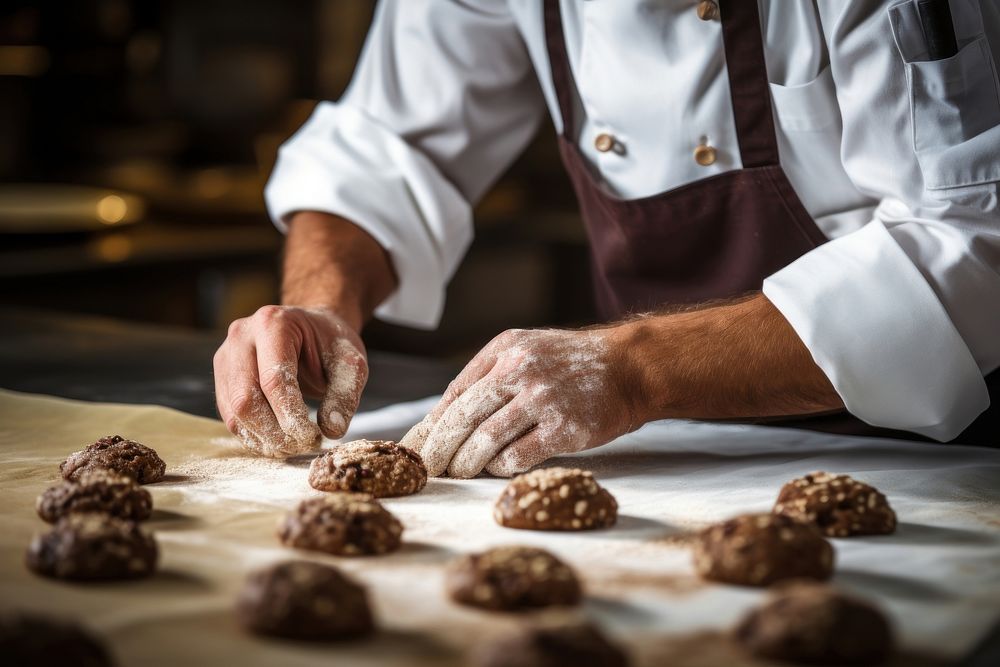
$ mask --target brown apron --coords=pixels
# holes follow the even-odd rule
[[[762,289],[763,279],[828,240],[809,215],[780,166],[757,2],[752,0],[721,0],[722,31],[734,117],[743,168],[722,173],[649,197],[627,200],[612,196],[592,173],[574,138],[574,87],[564,38],[559,0],[544,0],[544,23],[551,73],[562,119],[562,133],[558,139],[561,155],[577,196],[590,240],[596,300],[601,316],[609,319],[670,304],[686,304],[741,295]],[[920,439],[916,434],[872,427],[844,411],[833,415],[772,421],[767,424],[848,434]],[[972,425],[955,441],[971,444],[1000,445],[1000,399]],[[986,378],[991,396],[1000,398],[1000,375],[996,371]]]

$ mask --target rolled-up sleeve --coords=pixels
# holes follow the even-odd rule
[[[847,172],[858,189],[881,202],[867,225],[815,249],[765,280],[764,293],[791,324],[854,415],[875,426],[906,430],[943,441],[954,438],[990,405],[983,376],[1000,366],[1000,157],[997,151],[1000,127],[996,66],[988,34],[1000,35],[1000,16],[981,14],[978,2],[952,2],[960,53],[945,61],[928,61],[910,0],[892,4],[873,1],[820,4],[844,128],[842,154]]]
[[[503,1],[497,0],[381,0],[349,89],[337,103],[322,102],[304,126],[282,146],[265,194],[270,216],[282,231],[290,215],[299,211],[320,211],[342,216],[366,231],[387,250],[398,278],[398,289],[376,308],[377,318],[420,328],[435,328],[444,308],[445,288],[473,238],[472,207],[533,136],[544,113],[544,102],[523,41]]]

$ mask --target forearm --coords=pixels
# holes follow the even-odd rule
[[[282,303],[287,305],[328,308],[338,314],[357,332],[370,317],[374,310],[396,287],[396,280],[388,254],[369,234],[345,219],[325,213],[307,211],[295,214],[290,220],[285,250],[282,289]]]

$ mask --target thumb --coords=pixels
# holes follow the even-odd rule
[[[335,439],[343,436],[358,406],[362,392],[368,377],[368,366],[365,356],[345,338],[338,338],[333,344],[332,349],[322,355],[322,362],[327,383],[327,387],[318,412],[318,424],[325,437]]]

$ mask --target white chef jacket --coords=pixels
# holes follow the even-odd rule
[[[768,73],[775,110],[781,163],[806,208],[830,241],[767,278],[762,290],[792,325],[853,414],[874,425],[911,431],[942,440],[953,438],[990,404],[982,375],[1000,366],[1000,89],[996,54],[1000,53],[1000,0],[951,0],[960,52],[952,58],[930,62],[912,0],[760,0]],[[322,102],[307,123],[283,146],[265,193],[270,212],[279,228],[295,211],[316,210],[341,215],[368,231],[388,251],[401,284],[375,312],[381,319],[419,327],[435,327],[442,312],[445,288],[473,237],[472,207],[530,140],[547,111],[558,130],[562,129],[544,38],[541,0],[381,0],[351,85],[339,102]],[[576,140],[604,187],[621,197],[638,199],[742,166],[736,136],[719,21],[699,19],[695,0],[561,0],[567,50],[579,95]],[[701,142],[716,148],[717,161],[704,167],[691,154]],[[604,132],[615,137],[615,150],[599,152],[594,139]]]

